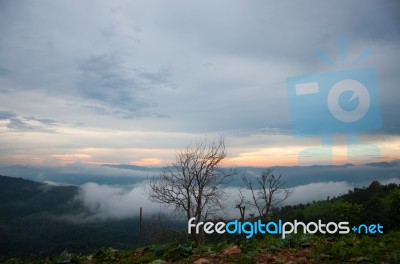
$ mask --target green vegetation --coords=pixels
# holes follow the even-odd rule
[[[160,219],[147,220],[148,228],[144,227],[143,244],[148,246],[137,249],[137,219],[111,220],[84,222],[74,222],[63,219],[66,214],[80,216],[88,213],[83,205],[74,198],[78,191],[77,187],[70,186],[58,187],[16,178],[0,177],[0,257],[0,263],[167,263],[191,263],[203,257],[212,263],[395,263],[400,263],[400,186],[395,184],[383,185],[373,181],[367,188],[356,188],[345,195],[303,205],[289,206],[274,210],[271,215],[271,220],[293,221],[295,219],[306,222],[320,220],[324,222],[335,221],[349,221],[350,225],[379,223],[383,225],[385,234],[368,236],[351,234],[345,235],[310,235],[298,234],[282,239],[278,236],[267,235],[255,236],[248,241],[241,236],[208,236],[205,243],[197,246],[184,235],[185,231],[172,231],[180,226],[173,221],[159,229]],[[233,245],[239,246],[241,253],[233,256],[222,252]]]
[[[2,263],[16,264],[29,263],[83,263],[87,264],[96,263],[130,263],[134,264],[145,263],[193,263],[196,259],[204,258],[213,263],[238,263],[245,264],[266,262],[271,263],[385,263],[399,263],[400,257],[400,232],[391,232],[385,235],[372,237],[368,236],[358,237],[354,235],[349,235],[333,238],[318,236],[294,235],[284,240],[274,236],[266,236],[260,239],[249,240],[239,239],[233,243],[240,247],[242,253],[235,255],[223,254],[224,250],[232,245],[225,242],[219,243],[209,243],[195,247],[193,243],[182,244],[172,243],[150,246],[134,250],[118,250],[111,248],[104,248],[95,251],[88,255],[74,254],[64,251],[59,255],[39,260],[31,259],[0,259]]]
[[[365,188],[355,188],[344,195],[331,199],[328,197],[323,201],[309,203],[305,205],[301,204],[293,206],[287,206],[274,211],[272,219],[281,219],[284,221],[291,221],[295,220],[307,222],[314,221],[320,219],[324,222],[337,221],[349,221],[350,225],[369,224],[375,224],[379,223],[384,226],[384,231],[396,230],[400,230],[400,186],[395,184],[381,185],[379,182],[375,181]]]
[[[57,254],[66,248],[71,249],[75,247],[85,249],[84,245],[88,232],[85,226],[61,220],[60,216],[67,212],[74,216],[84,212],[84,207],[71,199],[77,194],[78,189],[72,186],[60,187],[55,187],[27,180],[11,178],[12,177],[0,177],[0,199],[1,203],[0,210],[0,230],[2,239],[0,241],[0,255],[17,256],[43,256]],[[78,234],[82,236],[82,241],[77,241]],[[94,235],[96,233],[96,229],[91,229]]]
[[[75,197],[78,192],[78,186],[53,186],[24,179],[0,176],[0,256],[15,257],[42,257],[58,255],[66,249],[73,253],[89,253],[98,248],[108,247],[127,249],[138,247],[138,219],[133,217],[126,219],[98,219],[87,221],[87,216],[91,215],[87,208]],[[142,226],[145,232],[142,243],[150,243],[152,237],[157,238],[151,233],[157,231],[153,227],[155,220],[146,218],[147,225]],[[182,227],[182,223],[170,222],[166,228]]]

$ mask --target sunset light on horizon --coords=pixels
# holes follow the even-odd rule
[[[79,5],[64,1],[50,4],[11,2],[1,3],[1,24],[0,59],[0,166],[21,165],[60,166],[77,163],[93,165],[112,164],[126,164],[155,167],[166,166],[174,160],[176,151],[199,140],[211,141],[220,136],[224,136],[228,157],[225,166],[293,166],[297,165],[363,163],[395,160],[400,158],[400,121],[398,117],[399,83],[399,40],[396,25],[398,14],[384,5],[368,5],[319,3],[317,14],[297,3],[288,8],[288,3],[248,3],[243,1],[234,6],[222,0],[215,3],[197,3],[134,1],[120,5],[107,0],[95,5],[85,1]],[[339,78],[340,73],[360,74],[371,68],[376,72],[370,96],[364,100],[365,91],[359,88],[339,93],[321,93],[326,77]],[[341,106],[344,112],[369,111],[360,122],[340,120]],[[292,81],[302,81],[299,76],[319,79],[292,88]],[[299,126],[312,135],[301,137],[295,133]],[[300,96],[308,93],[321,95],[309,101]],[[331,128],[330,138],[318,133]],[[358,141],[349,147],[349,138]],[[348,146],[352,154],[347,157]],[[367,26],[361,21],[371,21]]]

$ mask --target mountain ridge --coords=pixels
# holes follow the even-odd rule
[[[65,184],[80,185],[85,183],[92,182],[99,184],[122,185],[133,185],[142,183],[159,173],[161,167],[150,167],[125,164],[105,164],[98,166],[94,166],[82,164],[69,164],[69,165],[53,167],[25,165],[13,165],[0,167],[0,174],[7,175],[14,177],[20,177],[41,182],[48,181],[60,184]],[[257,167],[247,166],[235,167],[238,176],[231,182],[231,187],[236,187],[241,186],[241,175],[258,175],[262,170],[269,169],[274,169],[274,172],[278,174],[282,173],[284,178],[290,187],[318,182],[332,182],[344,181],[359,186],[367,184],[374,180],[378,180],[383,181],[395,178],[400,180],[400,160],[395,160],[388,162],[381,162],[369,163],[358,165],[351,164],[335,165],[291,166]]]

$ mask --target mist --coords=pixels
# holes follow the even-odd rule
[[[80,186],[79,193],[75,198],[82,202],[89,212],[85,217],[86,221],[95,220],[118,219],[137,217],[139,212],[139,208],[143,207],[143,214],[147,216],[159,213],[171,213],[174,211],[172,206],[170,207],[152,202],[149,200],[145,190],[146,183],[142,183],[137,185],[127,187],[123,186],[102,185],[95,183],[88,183]],[[292,195],[280,205],[292,205],[327,199],[327,196],[333,197],[344,194],[355,187],[346,182],[320,182],[297,186],[292,189]],[[251,199],[251,194],[249,190],[237,188],[225,188],[227,195],[224,207],[221,213],[220,217],[233,218],[239,216],[238,211],[235,207],[239,199],[238,195],[240,189],[245,198]],[[247,213],[255,213],[255,209],[248,207]]]
[[[140,207],[142,207],[144,216],[148,216],[160,213],[167,214],[175,212],[173,206],[167,206],[150,201],[146,192],[147,180],[138,184],[129,186],[100,184],[92,182],[80,185],[78,195],[74,198],[81,202],[89,212],[86,216],[81,215],[75,217],[84,218],[84,221],[114,219],[120,219],[138,217]],[[355,187],[363,187],[360,185],[344,181],[336,182],[330,181],[328,182],[318,182],[301,185],[290,188],[292,190],[291,194],[286,200],[279,204],[279,206],[302,204],[314,201],[325,200],[328,196],[331,198],[342,195],[347,193]],[[235,207],[239,200],[238,194],[241,191],[244,197],[249,200],[251,199],[251,192],[247,189],[235,187],[224,188],[227,195],[224,200],[224,206],[218,216],[226,218],[235,218],[239,217],[239,212]],[[379,181],[385,185],[391,183],[400,184],[400,179],[396,178]],[[247,207],[247,213],[256,213],[255,208]],[[369,182],[362,186],[369,186]]]

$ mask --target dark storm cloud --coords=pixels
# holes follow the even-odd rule
[[[213,116],[207,120],[206,129],[232,129],[240,127],[251,129],[267,126],[286,129],[290,128],[290,117],[287,112],[286,79],[291,76],[341,70],[339,47],[339,39],[344,36],[349,40],[346,68],[366,48],[373,47],[373,54],[361,67],[375,67],[378,71],[392,72],[389,77],[379,81],[379,88],[384,95],[381,100],[383,118],[386,124],[397,123],[389,127],[398,127],[399,122],[385,109],[398,108],[396,103],[390,101],[390,96],[397,93],[389,80],[398,81],[395,72],[400,70],[397,62],[400,36],[399,19],[400,6],[395,0],[381,4],[374,1],[358,2],[332,1],[328,2],[314,1],[281,2],[256,1],[249,4],[239,1],[235,5],[229,4],[221,8],[226,2],[213,3],[213,7],[204,2],[198,4],[173,2],[174,15],[162,12],[158,13],[157,22],[164,33],[180,37],[183,41],[197,41],[194,51],[213,56],[213,60],[206,59],[201,65],[211,65],[218,70],[231,67],[217,62],[220,55],[238,59],[231,62],[237,66],[237,75],[233,72],[207,83],[208,90],[223,91],[235,107],[231,107],[228,103],[215,100],[205,93],[207,107],[218,106],[222,111],[214,111]],[[265,84],[257,83],[251,73],[244,71],[250,65],[240,64],[248,60],[269,64],[271,68],[265,68]],[[255,92],[259,95],[250,103],[244,102],[240,95],[232,93],[235,89],[245,90],[255,86],[259,87]],[[315,56],[318,49],[325,51],[339,67],[328,67]],[[388,126],[384,124],[383,129],[379,132],[388,133]],[[203,85],[204,80],[193,79],[193,83],[199,82]],[[255,62],[251,67],[257,72],[257,65]],[[202,96],[192,96],[201,101]],[[397,60],[388,61],[393,55]],[[392,53],[385,55],[384,49]],[[249,76],[240,80],[238,76]],[[201,118],[195,114],[193,120]],[[185,122],[185,127],[189,127]]]
[[[51,119],[41,119],[33,118],[32,116],[32,119],[37,121],[44,125],[49,126],[58,126],[59,124],[59,122],[55,120]]]
[[[91,7],[88,1],[75,6],[62,1],[42,9],[28,4],[6,4],[1,13],[0,33],[8,37],[0,40],[2,67],[11,71],[15,82],[22,83],[13,89],[32,90],[43,90],[58,97],[73,96],[78,105],[85,105],[98,115],[110,115],[121,119],[166,116],[178,120],[169,124],[173,129],[191,131],[218,131],[241,129],[258,129],[265,127],[287,129],[291,126],[285,85],[288,77],[322,71],[332,71],[337,69],[328,68],[314,56],[318,48],[324,51],[335,61],[339,60],[338,41],[342,35],[349,38],[349,58],[356,56],[371,45],[374,52],[368,64],[387,74],[379,79],[384,126],[382,132],[400,133],[400,121],[391,114],[397,107],[394,97],[398,81],[396,72],[400,72],[397,55],[392,53],[399,50],[399,2],[387,0],[384,4],[373,1],[299,1],[295,2],[243,1],[194,2],[168,1],[169,3],[138,1],[127,5],[102,5]],[[156,89],[161,87],[178,87],[177,92],[168,92],[158,95]],[[80,11],[89,8],[93,8],[90,15]],[[216,91],[226,97],[209,96]],[[196,65],[202,66],[207,72],[201,72]],[[208,120],[199,126],[198,120]]]
[[[171,16],[167,13],[162,13],[158,19],[162,29],[186,36],[195,34],[200,42],[204,42],[208,49],[219,54],[230,54],[242,57],[251,57],[260,60],[300,61],[305,68],[313,65],[314,56],[317,48],[336,48],[339,36],[348,36],[353,41],[366,44],[371,43],[398,40],[400,31],[399,27],[400,19],[398,15],[400,8],[399,2],[393,1],[388,1],[383,4],[373,1],[323,1],[281,1],[277,2],[263,1],[254,1],[250,3],[243,1],[239,1],[234,5],[225,5],[231,1],[221,1],[213,5],[225,8],[214,8],[207,2],[202,2],[197,4],[176,2],[172,1],[175,8],[175,15]],[[196,15],[191,15],[196,9],[200,9]]]
[[[4,95],[10,93],[10,91],[6,89],[0,89],[0,93]]]
[[[10,73],[10,70],[6,68],[4,68],[0,66],[0,77],[6,75]]]
[[[16,114],[12,112],[8,111],[0,111],[0,120],[5,120],[10,119],[16,116]]]
[[[27,132],[37,132],[52,133],[57,132],[53,129],[49,127],[54,126],[54,124],[49,124],[51,125],[46,124],[46,120],[45,122],[41,122],[37,120],[40,124],[36,125],[31,124],[27,123],[27,122],[15,117],[9,119],[9,123],[7,124],[7,128],[18,131]],[[31,119],[29,120],[33,120],[35,119]]]
[[[143,107],[143,103],[139,102],[134,98],[133,93],[137,88],[138,86],[137,82],[133,79],[128,79],[121,74],[121,69],[118,64],[118,63],[114,57],[103,55],[105,56],[92,57],[81,65],[82,77],[79,86],[81,94],[86,98],[92,99],[115,106],[126,107],[134,112]]]
[[[52,132],[56,132],[50,128],[58,126],[59,122],[55,120],[49,119],[42,119],[34,117],[35,116],[23,117],[15,113],[10,111],[0,110],[0,120],[8,120],[6,127],[13,130],[29,132],[48,132],[46,133]],[[35,124],[28,123],[34,120]]]
[[[35,129],[35,127],[24,122],[17,118],[10,118],[9,120],[9,124],[6,126],[11,129],[27,131]]]
[[[124,67],[122,60],[117,56],[103,55],[90,58],[80,65],[80,69],[82,74],[78,86],[79,92],[82,97],[98,103],[97,105],[82,105],[83,107],[94,110],[97,114],[104,115],[112,115],[116,117],[125,119],[149,116],[159,116],[155,113],[145,110],[154,104],[147,98],[143,94],[160,86],[170,86],[169,78],[169,73],[165,68],[155,73],[149,72],[135,68]]]

